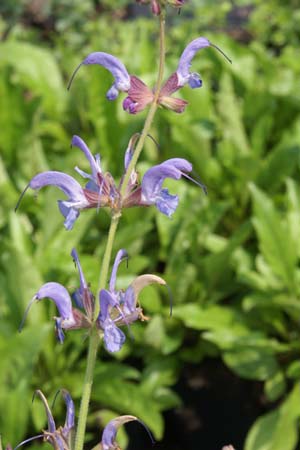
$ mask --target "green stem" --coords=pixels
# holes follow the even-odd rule
[[[98,347],[100,342],[99,337],[94,329],[90,337],[86,370],[81,401],[80,407],[80,411],[76,434],[75,445],[75,450],[83,450],[87,416],[93,381],[94,374],[94,370]]]
[[[158,107],[158,100],[162,84],[165,58],[165,15],[163,10],[160,16],[160,52],[159,69],[154,98],[145,121],[143,129],[132,158],[127,170],[120,190],[121,196],[124,196],[130,175],[136,164],[144,145],[145,140],[151,127],[155,113]],[[92,387],[96,357],[100,341],[99,336],[95,327],[91,333],[89,345],[87,363],[80,408],[78,423],[75,442],[75,446],[74,450],[82,450],[84,445],[84,441],[88,411]],[[110,263],[113,245],[118,224],[121,217],[121,212],[116,212],[112,217],[109,231],[99,279],[98,293],[105,287],[108,276],[108,272]],[[95,304],[94,321],[96,321],[100,308],[97,294]]]
[[[98,287],[98,294],[100,290],[105,288],[111,257],[114,240],[119,221],[121,217],[121,212],[112,215],[112,217],[108,235],[106,247],[102,263],[99,280]],[[95,304],[94,320],[96,320],[99,313],[100,306],[97,300]]]
[[[94,329],[91,335],[89,344],[87,364],[81,401],[75,444],[75,450],[82,450],[84,444],[84,440],[88,410],[93,380],[95,363],[98,349],[100,342],[99,336],[96,330]],[[105,287],[105,283],[107,278],[113,243],[119,220],[121,216],[120,214],[112,216],[106,247],[103,259],[99,281],[99,287],[98,292]],[[96,296],[95,307],[94,320],[96,320],[100,308],[98,298],[100,297]]]
[[[152,124],[156,111],[158,107],[158,99],[159,97],[163,79],[164,68],[165,62],[165,13],[163,9],[160,15],[160,45],[159,64],[158,79],[157,77],[156,88],[154,98],[145,121],[143,129],[135,149],[134,153],[127,170],[122,184],[120,192],[122,197],[124,196],[129,180],[131,174],[134,169],[139,158],[141,152],[143,148],[145,140],[148,134]]]

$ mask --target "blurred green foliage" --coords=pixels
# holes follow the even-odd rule
[[[165,293],[150,287],[141,295],[142,306],[151,318],[148,324],[135,324],[132,328],[134,340],[128,339],[120,354],[111,356],[101,351],[95,377],[89,438],[96,443],[100,436],[94,427],[115,413],[135,414],[146,422],[158,440],[162,437],[164,428],[162,412],[179,404],[181,399],[171,390],[185,362],[201,363],[207,355],[219,358],[239,377],[263,382],[265,395],[273,408],[255,422],[246,439],[245,450],[294,450],[299,439],[300,333],[300,197],[299,174],[300,128],[300,66],[299,33],[300,9],[296,1],[237,1],[234,9],[229,1],[190,1],[179,16],[170,10],[167,40],[167,75],[175,69],[178,56],[186,44],[203,33],[221,47],[234,61],[232,67],[213,49],[204,50],[193,60],[193,70],[202,72],[204,87],[194,92],[185,87],[180,94],[190,102],[183,116],[160,109],[151,134],[160,144],[159,150],[149,138],[139,166],[141,174],[154,163],[176,156],[189,159],[210,193],[206,198],[197,187],[187,182],[168,182],[171,191],[180,193],[180,205],[172,221],[152,209],[124,211],[114,250],[126,248],[130,256],[129,268],[121,267],[118,282],[122,288],[141,272],[156,272],[165,277],[173,292],[175,305],[172,320],[168,316],[168,300]],[[84,372],[86,344],[80,333],[68,333],[64,346],[56,344],[50,319],[56,313],[53,304],[45,301],[33,307],[21,336],[16,333],[28,301],[44,281],[58,281],[75,290],[78,284],[77,275],[69,255],[73,246],[77,248],[87,278],[96,291],[109,218],[106,212],[84,211],[71,233],[65,231],[55,202],[62,195],[54,189],[44,189],[35,201],[32,191],[27,193],[17,214],[13,210],[20,194],[32,176],[43,170],[61,170],[73,175],[76,164],[84,170],[87,163],[77,149],[70,149],[71,136],[76,133],[84,138],[94,153],[101,153],[103,167],[118,178],[122,173],[124,151],[132,134],[141,129],[145,115],[129,116],[122,110],[121,101],[107,102],[104,95],[111,83],[111,75],[99,67],[81,68],[69,94],[65,87],[73,70],[89,51],[106,51],[120,57],[130,71],[149,83],[154,84],[157,50],[153,44],[157,29],[151,17],[129,17],[136,6],[125,1],[42,1],[2,2],[0,29],[3,34],[0,50],[0,149],[1,236],[0,249],[0,385],[1,431],[5,442],[17,443],[28,434],[46,425],[41,405],[29,406],[33,390],[39,388],[49,397],[62,385],[71,392],[78,404]],[[57,414],[63,413],[63,405],[56,404]],[[191,347],[187,337],[196,336]],[[130,361],[139,361],[137,369]],[[146,15],[148,7],[140,9]]]

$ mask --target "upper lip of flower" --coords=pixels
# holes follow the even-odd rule
[[[152,444],[156,444],[155,443],[152,436],[149,430],[145,424],[135,416],[127,415],[122,415],[124,416],[119,416],[111,420],[105,427],[102,434],[102,438],[101,442],[102,450],[106,450],[115,449],[119,448],[116,442],[116,436],[119,428],[126,423],[133,421],[137,421],[143,425],[150,437]]]

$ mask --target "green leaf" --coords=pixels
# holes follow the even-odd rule
[[[293,293],[296,289],[295,282],[295,267],[297,259],[297,253],[293,242],[288,232],[287,226],[280,218],[271,199],[254,185],[252,183],[250,188],[253,199],[254,207],[254,216],[253,221],[259,240],[259,246],[264,257],[274,272],[286,285]]]
[[[252,379],[263,381],[273,376],[278,370],[278,365],[274,356],[268,351],[264,349],[244,347],[236,350],[228,351],[223,354],[223,359],[226,365],[234,371],[239,376],[243,378]]]
[[[283,373],[279,371],[278,373],[277,373],[271,378],[267,380],[264,387],[264,391],[269,401],[274,401],[284,394],[286,388],[286,384],[285,379]]]
[[[300,393],[299,384],[297,384],[285,401],[279,408],[259,418],[254,424],[250,430],[246,440],[245,450],[294,450],[297,442],[298,434],[298,422],[300,415],[299,395]]]
[[[188,327],[197,330],[216,330],[226,328],[230,329],[234,327],[242,332],[247,330],[242,324],[238,313],[232,309],[228,307],[215,306],[201,307],[199,305],[190,303],[185,305],[173,307],[173,316],[183,321],[184,325]]]
[[[66,90],[63,83],[61,74],[56,61],[50,51],[28,43],[13,41],[1,42],[0,61],[0,66],[8,65],[12,66],[20,78],[20,82],[25,84],[31,91],[33,95],[41,96],[45,107],[51,114],[62,110],[66,96]]]

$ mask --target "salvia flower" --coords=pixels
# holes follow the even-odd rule
[[[107,93],[108,100],[115,100],[120,91],[128,93],[123,102],[123,109],[132,114],[135,114],[145,109],[148,105],[154,101],[154,91],[149,88],[144,82],[134,75],[130,75],[122,62],[118,60],[115,56],[102,52],[93,52],[84,59],[75,70],[69,83],[69,89],[77,72],[82,65],[87,65],[96,64],[104,67],[111,72],[114,78],[114,83]],[[194,89],[202,86],[202,81],[200,75],[194,72],[190,72],[191,63],[194,57],[199,50],[208,47],[212,47],[216,49],[227,59],[231,62],[229,58],[224,54],[222,50],[207,39],[203,37],[199,37],[187,45],[180,58],[177,69],[169,78],[164,85],[161,90],[157,101],[161,106],[179,113],[183,112],[187,104],[185,100],[171,97],[172,94],[187,84]],[[183,2],[179,0],[169,0],[168,3],[176,7],[182,6]],[[152,9],[159,10],[161,4],[156,0],[151,1]]]
[[[57,338],[62,344],[64,340],[64,334],[63,329],[70,329],[89,328],[92,326],[94,307],[94,297],[89,289],[84,277],[76,250],[73,248],[71,255],[78,268],[80,280],[80,287],[74,292],[74,301],[76,304],[77,308],[72,307],[72,300],[66,288],[62,285],[60,283],[52,282],[45,283],[32,298],[27,307],[19,330],[21,330],[28,313],[33,303],[38,302],[46,298],[50,298],[55,304],[60,315],[54,318]],[[84,313],[80,310],[83,309]]]
[[[41,434],[22,441],[14,450],[25,444],[34,440],[43,438],[44,442],[48,442],[56,450],[70,450],[70,444],[71,432],[74,428],[75,414],[74,404],[72,399],[68,391],[64,389],[60,391],[64,399],[66,406],[66,417],[64,425],[57,428],[50,408],[46,399],[43,393],[39,389],[34,394],[39,396],[44,405],[47,417],[48,423],[48,429]]]
[[[123,425],[129,422],[133,421],[137,421],[142,424],[148,433],[153,444],[154,441],[150,432],[143,422],[138,419],[137,417],[129,415],[122,415],[124,416],[119,416],[110,421],[105,427],[103,431],[102,438],[100,445],[102,450],[121,450],[116,440],[116,436],[119,428]]]
[[[100,155],[94,157],[86,144],[80,137],[75,135],[73,136],[71,145],[79,148],[85,155],[91,167],[91,174],[88,174],[76,167],[75,169],[80,175],[89,180],[84,188],[72,177],[64,173],[55,171],[48,171],[40,173],[33,177],[23,192],[17,205],[17,208],[24,194],[28,188],[36,190],[49,185],[55,186],[61,190],[69,199],[63,201],[59,200],[58,203],[60,211],[65,218],[64,226],[68,230],[72,229],[76,220],[83,209],[96,208],[107,206],[113,209],[118,209],[120,205],[120,196],[113,178],[109,172],[103,174],[100,164]]]
[[[167,189],[162,187],[166,178],[178,180],[183,176],[201,187],[206,194],[206,186],[187,175],[192,171],[192,164],[184,158],[171,158],[158,165],[156,165],[151,168],[145,173],[140,185],[124,200],[124,207],[141,205],[139,206],[148,206],[155,205],[158,210],[169,217],[173,214],[177,207],[179,202],[179,199],[177,195],[171,195]]]
[[[129,326],[133,322],[139,319],[146,320],[138,301],[138,296],[141,290],[150,284],[156,283],[165,286],[166,282],[161,278],[155,275],[149,274],[138,276],[130,285],[126,290],[116,290],[115,286],[118,267],[122,260],[126,259],[128,256],[126,251],[122,249],[117,253],[113,267],[108,290],[102,289],[99,294],[100,308],[100,312],[98,318],[99,327],[103,330],[105,347],[110,352],[115,352],[120,350],[125,341],[125,335],[119,327],[125,325]]]

